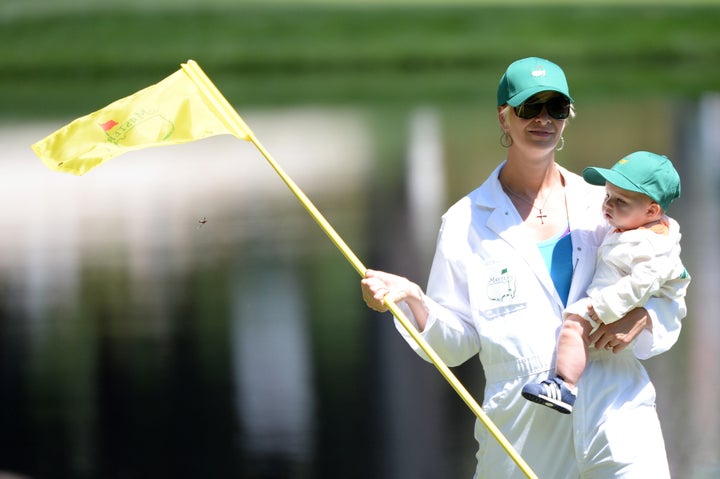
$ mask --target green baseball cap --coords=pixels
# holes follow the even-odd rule
[[[582,174],[586,182],[595,185],[603,185],[608,182],[622,189],[642,193],[650,197],[666,211],[673,200],[679,197],[681,192],[680,177],[669,159],[665,156],[645,151],[637,151],[624,157],[609,169],[594,167],[585,168]]]
[[[519,106],[529,98],[537,93],[545,91],[553,91],[564,94],[571,102],[575,102],[570,96],[567,81],[563,70],[556,64],[548,60],[536,57],[528,57],[514,62],[509,65],[498,86],[497,99],[498,107],[507,104],[514,107]]]

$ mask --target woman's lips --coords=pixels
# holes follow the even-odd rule
[[[554,135],[554,132],[552,131],[540,130],[530,130],[530,133],[536,135],[545,137],[549,137]]]

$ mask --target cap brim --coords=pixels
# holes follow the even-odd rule
[[[585,181],[590,184],[603,186],[607,181],[619,188],[636,192],[645,193],[645,191],[640,188],[634,183],[629,180],[623,175],[613,170],[596,167],[588,167],[583,170],[582,175]]]
[[[565,96],[569,99],[572,104],[574,101],[571,97],[561,90],[546,86],[538,86],[523,90],[523,91],[518,93],[507,101],[507,104],[513,107],[517,107],[519,106],[531,97],[536,94],[547,91],[557,92]]]

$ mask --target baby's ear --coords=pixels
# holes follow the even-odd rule
[[[648,215],[654,217],[658,217],[662,215],[663,211],[659,204],[654,201],[650,203],[648,210]]]

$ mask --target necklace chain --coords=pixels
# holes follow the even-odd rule
[[[536,217],[541,220],[541,224],[544,224],[544,219],[548,216],[545,214],[543,214],[543,210],[549,199],[553,193],[555,189],[556,185],[552,188],[550,192],[545,198],[541,207],[537,207],[534,201],[531,201],[524,196],[518,193],[513,190],[507,185],[500,181],[501,186],[511,194],[516,197],[522,200],[532,207],[538,211],[538,215]]]

